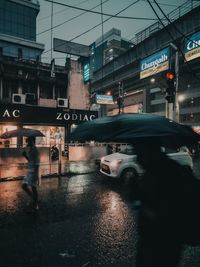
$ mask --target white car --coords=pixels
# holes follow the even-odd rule
[[[137,177],[141,176],[144,172],[143,168],[139,165],[137,161],[137,157],[134,153],[134,148],[128,145],[118,153],[115,153],[102,157],[100,163],[100,172],[110,177],[117,178],[125,182],[126,183],[131,181],[135,181]],[[164,148],[161,149],[172,159],[175,160],[185,167],[186,168],[193,168],[193,161],[188,149],[185,147],[179,149],[179,151],[171,150]]]

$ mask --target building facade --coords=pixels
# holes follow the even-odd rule
[[[54,58],[49,65],[40,61],[41,55],[44,50],[44,45],[36,42],[36,18],[40,9],[39,2],[35,0],[2,0],[0,3],[0,135],[6,131],[22,127],[34,128],[40,130],[44,133],[45,137],[41,138],[37,138],[37,144],[43,146],[51,146],[57,142],[56,136],[60,136],[59,141],[63,143],[69,142],[70,134],[72,127],[80,122],[93,119],[97,116],[97,112],[90,112],[87,103],[78,108],[74,103],[73,96],[69,106],[70,91],[73,86],[73,78],[70,84],[69,80],[74,72],[81,73],[81,71],[71,68],[75,63],[70,62],[67,58],[65,66],[56,65]],[[22,146],[24,141],[19,138],[11,138],[9,141],[9,147]],[[0,140],[0,146],[4,147],[5,140]],[[80,84],[82,80],[79,76]],[[80,89],[76,88],[77,92]]]
[[[95,42],[90,45],[91,49],[91,56],[90,60],[91,64],[91,70],[94,72],[100,68],[104,65],[111,61],[118,56],[128,49],[133,46],[133,43],[121,37],[121,32],[119,29],[113,28],[111,30],[104,34],[103,35],[103,36],[98,38]]]
[[[44,45],[36,42],[36,19],[40,9],[39,2],[35,0],[28,1],[22,0],[12,0],[14,1],[6,0],[1,0],[0,3],[0,53],[6,56],[11,56],[17,58],[21,58],[31,60],[35,60],[40,57],[41,54],[44,49]]]
[[[141,111],[141,105],[143,111],[162,115],[166,115],[166,96],[167,82],[165,74],[170,70],[175,72],[177,67],[177,60],[179,65],[178,76],[177,96],[178,112],[178,121],[185,124],[191,125],[198,131],[200,124],[200,107],[199,103],[200,91],[200,70],[199,66],[200,58],[199,49],[200,37],[200,3],[197,1],[186,1],[183,5],[177,8],[168,15],[169,20],[163,20],[164,26],[158,21],[135,35],[134,46],[116,58],[104,65],[102,69],[95,71],[91,83],[91,93],[106,94],[109,89],[117,102],[120,93],[123,93],[123,109],[134,112],[137,100],[138,98],[138,110]],[[115,104],[115,106],[107,105],[107,112],[111,114],[115,112],[119,105]],[[119,90],[119,84],[123,84],[123,92]],[[158,69],[156,66],[158,62]]]

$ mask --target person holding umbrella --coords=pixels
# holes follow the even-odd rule
[[[195,245],[200,244],[200,225],[198,213],[200,200],[200,181],[194,177],[192,170],[186,169],[178,163],[167,157],[161,150],[161,146],[165,145],[175,148],[193,143],[196,144],[200,141],[200,135],[194,132],[192,128],[186,125],[182,125],[162,116],[148,113],[127,113],[113,116],[107,116],[82,123],[71,133],[71,140],[80,142],[92,140],[100,142],[115,142],[128,143],[133,145],[136,151],[138,161],[145,171],[145,175],[139,182],[139,191],[137,195],[137,200],[140,200],[139,219],[138,227],[139,229],[139,238],[136,265],[138,267],[177,267],[180,257],[183,244]]]
[[[138,163],[145,169],[145,174],[140,185],[139,198],[141,202],[141,208],[139,212],[139,220],[138,224],[139,232],[139,237],[136,264],[137,267],[176,267],[178,266],[182,250],[182,245],[186,243],[190,245],[195,245],[200,243],[200,236],[199,225],[194,218],[200,198],[199,196],[200,190],[200,184],[190,169],[185,169],[177,162],[167,157],[165,153],[161,152],[161,148],[159,142],[159,138],[148,138],[135,144]]]
[[[39,179],[39,154],[38,150],[35,145],[35,137],[27,137],[26,141],[27,145],[27,151],[23,151],[22,155],[27,159],[28,163],[28,171],[26,176],[24,177],[22,187],[23,189],[33,201],[33,210],[39,210],[38,199],[38,195],[37,186]],[[31,191],[30,189],[31,187]]]

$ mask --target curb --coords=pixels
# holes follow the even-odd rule
[[[45,179],[59,177],[57,178],[62,177],[68,176],[69,177],[80,175],[83,175],[97,172],[95,171],[89,171],[91,172],[87,172],[79,173],[81,172],[74,173],[70,172],[66,173],[62,173],[59,175],[58,173],[46,175],[42,176],[41,179]],[[0,183],[2,182],[17,181],[21,180],[25,177],[23,176],[19,176],[21,177],[12,177],[0,178]]]

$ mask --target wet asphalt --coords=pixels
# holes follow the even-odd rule
[[[21,185],[21,181],[0,182],[0,236],[1,240],[0,244],[1,260],[0,266],[5,267],[21,267],[25,266],[34,267],[58,267],[62,266],[77,267],[134,267],[137,239],[137,215],[138,211],[134,205],[134,191],[128,187],[122,186],[114,181],[104,177],[98,172],[92,172],[92,173],[50,178],[43,178],[39,188],[40,204],[40,211],[30,213],[27,206],[28,200],[27,196],[22,192]],[[200,247],[194,247],[184,246],[180,267],[200,267]],[[198,173],[198,165],[196,169]]]

